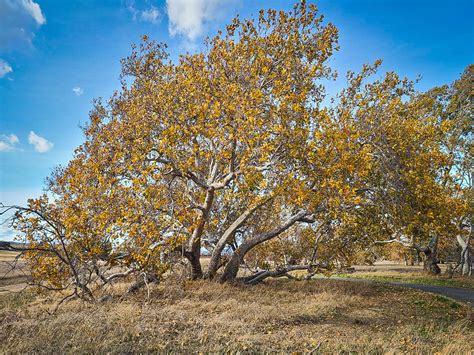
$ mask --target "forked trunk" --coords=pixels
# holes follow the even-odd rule
[[[230,225],[220,238],[217,243],[212,253],[210,261],[208,266],[208,270],[205,277],[208,279],[213,279],[215,276],[217,271],[221,266],[221,256],[222,252],[227,244],[234,238],[236,230],[260,207],[264,205],[266,202],[271,200],[271,198],[267,198],[260,203],[251,208],[246,210]]]
[[[314,223],[314,218],[308,217],[308,213],[304,211],[301,211],[290,217],[280,226],[271,231],[262,234],[246,240],[236,249],[229,261],[226,265],[223,273],[220,279],[221,282],[226,282],[234,280],[237,276],[240,265],[243,261],[246,254],[252,249],[258,245],[279,235],[298,222]]]

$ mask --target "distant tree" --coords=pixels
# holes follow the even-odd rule
[[[473,269],[473,259],[472,255],[473,241],[473,203],[474,199],[473,144],[473,115],[474,65],[471,64],[465,69],[460,78],[450,85],[432,91],[438,96],[443,108],[441,115],[442,121],[450,127],[443,142],[443,146],[450,156],[449,162],[446,166],[446,177],[443,181],[443,185],[449,190],[452,196],[458,200],[460,205],[455,218],[451,221],[457,228],[456,238],[460,249],[459,263],[456,268],[464,275],[472,275]]]
[[[369,143],[374,146],[376,157],[372,176],[374,179],[370,193],[377,206],[377,218],[373,221],[385,230],[388,238],[377,242],[388,243],[396,242],[413,249],[424,256],[425,268],[432,273],[439,274],[439,256],[449,249],[456,236],[465,247],[464,239],[466,235],[465,228],[469,227],[468,216],[472,215],[472,200],[469,196],[472,190],[469,180],[469,173],[472,169],[472,108],[467,104],[469,100],[466,91],[469,68],[460,80],[448,87],[435,88],[425,93],[413,95],[409,101],[388,106],[378,113],[379,119],[361,131],[370,132]]]

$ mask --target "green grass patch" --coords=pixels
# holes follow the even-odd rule
[[[355,278],[387,283],[396,282],[431,285],[438,286],[456,287],[461,288],[474,289],[474,280],[465,278],[448,278],[443,276],[415,275],[406,275],[400,274],[399,276],[370,274],[363,274],[354,273],[350,274],[339,274],[335,276],[342,278]]]

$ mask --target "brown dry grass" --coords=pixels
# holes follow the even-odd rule
[[[331,280],[314,280],[307,282],[277,280],[253,287],[223,285],[206,282],[170,282],[152,287],[149,300],[145,289],[141,294],[123,299],[117,297],[106,303],[88,304],[76,300],[63,304],[52,316],[45,311],[54,307],[52,302],[29,291],[18,294],[0,295],[0,352],[51,352],[58,353],[69,352],[80,353],[177,351],[185,353],[196,352],[253,351],[306,352],[313,350],[324,352],[356,351],[381,353],[406,351],[413,352],[470,352],[474,345],[472,310],[443,298],[412,290],[395,288],[387,286]],[[126,285],[117,285],[115,292],[119,293]]]
[[[15,268],[13,268],[13,264],[15,260],[15,258],[18,254],[14,252],[0,250],[0,294],[12,290],[20,290],[25,287],[29,277],[29,271],[25,269],[25,264],[23,260],[20,260],[15,263]]]
[[[9,261],[14,259],[18,254],[18,253],[14,251],[0,250],[0,261],[4,260],[8,260]]]

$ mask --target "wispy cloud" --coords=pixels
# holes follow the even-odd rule
[[[0,152],[7,152],[12,151],[15,149],[15,145],[19,143],[19,141],[18,137],[14,134],[9,134],[11,135],[0,135]]]
[[[193,41],[204,32],[204,27],[206,23],[216,19],[224,8],[228,7],[230,1],[222,0],[166,0],[166,9],[169,19],[169,31],[171,35],[184,35],[188,40]]]
[[[13,71],[12,67],[7,62],[2,59],[0,59],[0,78],[4,77],[4,76]]]
[[[28,136],[28,140],[29,144],[33,145],[35,150],[40,153],[44,153],[49,151],[50,150],[51,150],[54,145],[53,143],[49,141],[45,138],[38,135],[33,131],[30,131]]]
[[[31,46],[34,37],[34,33],[38,28],[46,23],[46,18],[39,4],[31,0],[0,0],[0,51],[7,50],[15,50],[25,45],[25,44]]]
[[[16,144],[20,142],[19,141],[18,137],[14,134],[10,134],[7,138],[8,142],[12,144]]]
[[[156,9],[153,5],[149,9],[141,11],[139,15],[141,20],[147,22],[149,22],[155,24],[159,23],[161,18],[161,15],[157,8]]]
[[[81,87],[77,86],[75,87],[73,87],[72,91],[74,92],[76,96],[81,96],[84,92],[84,91]]]
[[[46,23],[46,19],[39,5],[40,4],[38,4],[31,0],[21,0],[20,3],[21,5],[27,13],[31,15],[32,18],[36,21],[38,25],[42,25]]]
[[[137,8],[134,1],[128,3],[128,9],[132,14],[134,21],[138,21],[147,22],[153,24],[159,24],[161,21],[161,13],[156,6],[151,5],[147,8],[141,9]]]

